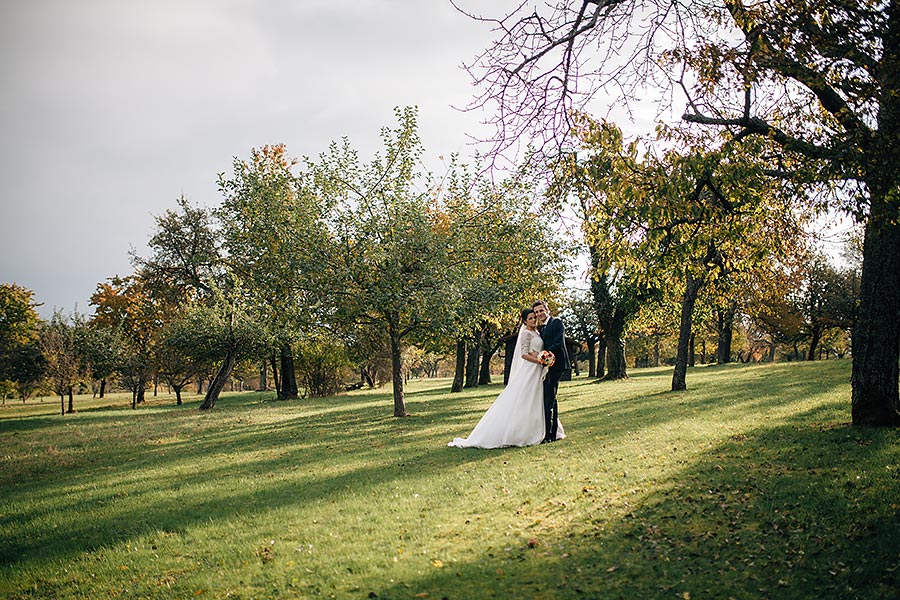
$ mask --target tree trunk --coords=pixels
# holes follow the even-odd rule
[[[184,386],[182,385],[174,385],[173,383],[172,387],[175,392],[176,396],[176,405],[180,407],[183,403],[181,395],[181,392]]]
[[[280,350],[281,375],[282,379],[281,388],[281,395],[280,399],[298,399],[298,389],[292,351],[290,344],[283,344]]]
[[[598,342],[598,360],[596,377],[600,379],[617,379],[617,372],[604,373],[604,364],[608,371],[613,371],[613,365],[625,376],[624,347],[620,339],[621,331],[616,332],[616,316],[617,312],[610,290],[608,279],[605,274],[605,270],[601,265],[600,253],[595,246],[589,244],[588,248],[591,262],[591,281],[590,285],[594,311],[602,334]],[[624,351],[619,355],[619,347]]]
[[[769,362],[773,362],[775,361],[776,351],[776,345],[774,341],[774,340],[770,343],[769,348]]]
[[[258,387],[259,391],[267,391],[267,363],[264,359],[260,365],[259,378],[259,382]]]
[[[627,378],[627,368],[625,356],[624,331],[625,323],[625,318],[624,313],[618,309],[614,313],[609,332],[607,334],[606,355],[607,353],[607,372],[604,378],[606,380],[615,380]]]
[[[822,333],[821,328],[818,324],[814,324],[811,331],[810,347],[806,359],[808,361],[814,361],[816,357],[816,350],[818,349]]]
[[[491,384],[491,379],[490,362],[493,355],[496,351],[496,347],[483,353],[481,359],[481,363],[478,381],[478,385],[487,385]]]
[[[376,378],[369,370],[366,366],[362,366],[360,370],[361,379],[362,383],[366,384],[370,388],[375,388]]]
[[[488,385],[492,383],[490,364],[493,357],[499,349],[502,343],[503,336],[501,335],[490,347],[488,350],[483,353],[481,361],[481,368],[478,381],[479,385]],[[488,339],[486,335],[484,339]]]
[[[689,345],[689,353],[688,366],[693,367],[695,366],[695,332],[692,331],[690,336]]]
[[[99,394],[99,398],[103,399],[105,395],[106,383],[106,378],[101,378],[100,383]]]
[[[273,351],[270,358],[270,362],[273,374],[273,381],[275,386],[276,392],[276,399],[283,399],[282,390],[282,384],[279,375],[279,371],[276,359],[276,355],[274,351]]]
[[[685,290],[683,295],[677,352],[672,382],[672,391],[686,390],[686,374],[691,336],[693,312],[698,293],[703,283],[702,279],[696,281],[688,268],[685,279]]]
[[[504,385],[508,385],[512,365],[517,348],[518,335],[508,336],[505,344],[504,355]]]
[[[456,362],[454,378],[452,385],[451,392],[460,392],[463,390],[464,378],[464,374],[466,362],[466,344],[464,339],[458,339],[456,343]]]
[[[900,222],[900,189],[895,185],[887,189],[871,186],[871,207],[865,235],[859,311],[852,338],[852,399],[851,403],[852,423],[857,426],[900,426],[900,399],[898,395],[898,355],[900,351]],[[900,121],[900,106],[895,117]],[[893,127],[900,128],[900,122]]]
[[[654,342],[655,340],[654,347],[654,352],[653,367],[660,367],[660,343],[659,338],[660,337],[656,336]]]
[[[402,350],[400,340],[393,335],[390,336],[391,352],[393,393],[394,403],[394,417],[406,417],[407,415],[405,404],[402,373]]]
[[[588,339],[587,342],[588,364],[588,378],[594,378],[596,375],[596,342],[592,339]]]
[[[478,376],[481,354],[481,348],[477,341],[468,345],[468,354],[466,363],[464,388],[478,387]]]
[[[597,347],[597,356],[595,377],[598,379],[604,379],[605,375],[606,353],[607,339],[605,334],[598,336]]]
[[[146,382],[142,379],[139,386],[137,393],[137,398],[136,400],[137,404],[142,404],[145,400],[145,388]]]
[[[68,401],[68,407],[66,411],[67,413],[71,414],[75,412],[74,408],[73,399],[74,394],[73,389],[74,386],[69,386],[67,391]]]
[[[731,352],[734,318],[737,308],[736,303],[732,303],[727,309],[717,311],[717,328],[718,332],[717,355],[717,364],[729,364],[731,360]]]
[[[898,395],[898,359],[900,355],[900,175],[896,169],[900,158],[900,75],[900,3],[892,1],[887,5],[888,23],[882,39],[883,49],[879,72],[882,89],[877,120],[878,136],[874,145],[870,178],[866,181],[870,194],[869,214],[865,232],[858,316],[852,338],[852,423],[858,426],[895,426],[900,424],[900,399]]]
[[[199,410],[208,410],[214,407],[219,395],[228,381],[236,363],[236,351],[232,346],[228,351],[216,375],[208,387],[207,392],[201,405]]]

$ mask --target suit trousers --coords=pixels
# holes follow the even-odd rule
[[[543,401],[545,421],[545,440],[555,441],[557,437],[558,425],[558,416],[557,393],[560,379],[562,375],[563,371],[550,369],[543,383]]]

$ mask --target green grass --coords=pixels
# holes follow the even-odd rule
[[[200,413],[196,396],[179,408],[166,396],[134,412],[125,407],[126,398],[100,403],[77,399],[78,414],[59,416],[58,400],[42,414],[38,403],[9,404],[0,411],[0,595],[5,598],[503,598],[895,598],[900,585],[900,432],[849,427],[849,361],[699,368],[689,371],[687,392],[669,393],[670,369],[635,370],[628,381],[598,384],[581,378],[561,385],[559,410],[569,439],[550,445],[489,451],[446,448],[449,439],[467,434],[501,388],[497,385],[450,395],[448,380],[413,382],[408,389],[409,418],[393,419],[389,390],[359,391],[337,398],[280,402],[258,393],[226,394],[211,413]]]

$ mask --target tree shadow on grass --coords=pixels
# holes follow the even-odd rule
[[[820,364],[735,365],[722,367],[713,377],[695,380],[687,391],[674,392],[670,390],[650,391],[643,387],[631,388],[628,383],[613,387],[596,403],[574,402],[571,408],[567,403],[567,396],[577,396],[591,384],[583,384],[560,388],[560,418],[577,420],[583,429],[601,432],[604,436],[613,438],[672,423],[688,422],[693,419],[719,419],[724,423],[732,416],[743,413],[757,413],[763,418],[771,412],[789,410],[795,401],[812,395],[829,394],[846,385],[846,376],[849,372],[849,364],[834,362],[826,373]],[[849,419],[849,397],[846,414]]]
[[[423,423],[441,422],[452,408],[422,402],[420,414],[401,420],[385,414],[384,395],[360,394],[341,403],[319,400],[295,406],[278,406],[277,419],[264,423],[253,407],[223,404],[217,414],[178,411],[174,408],[119,418],[109,414],[82,415],[66,424],[93,431],[91,435],[108,438],[95,454],[76,453],[69,438],[53,440],[55,462],[49,465],[47,457],[37,457],[33,471],[22,465],[5,484],[5,509],[0,515],[0,529],[9,533],[0,540],[0,564],[10,569],[57,559],[68,559],[156,531],[182,532],[195,525],[242,517],[249,513],[306,505],[339,497],[362,485],[377,489],[398,480],[420,479],[490,457],[491,453],[470,454],[449,452],[442,434],[434,433],[433,442],[424,444],[416,431]],[[26,419],[33,428],[43,427],[60,437],[58,420]],[[154,420],[151,433],[142,433],[141,418]],[[54,528],[43,528],[40,523],[49,520],[58,523]],[[417,393],[410,394],[414,406]],[[67,502],[69,495],[80,500]],[[216,490],[211,483],[222,482]]]
[[[900,432],[893,430],[859,430],[828,421],[832,411],[827,407],[798,416],[797,423],[739,433],[705,452],[679,472],[622,505],[611,504],[606,494],[587,488],[553,507],[556,526],[534,529],[504,548],[488,548],[462,561],[447,562],[416,579],[371,589],[375,597],[387,600],[427,593],[429,598],[681,598],[895,598],[900,585],[900,537],[896,493],[900,486]],[[526,520],[549,516],[536,507]]]

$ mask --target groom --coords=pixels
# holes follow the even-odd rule
[[[546,302],[540,300],[533,303],[533,309],[540,324],[539,328],[543,342],[543,348],[552,352],[556,357],[555,362],[549,369],[543,384],[543,397],[545,421],[545,437],[542,443],[554,442],[557,438],[558,418],[558,409],[556,397],[559,382],[564,372],[571,369],[569,358],[566,347],[563,323],[559,318],[552,317]]]

